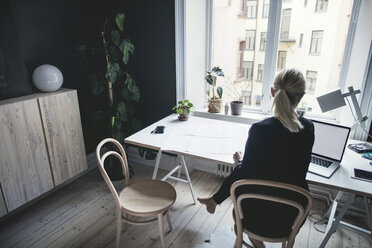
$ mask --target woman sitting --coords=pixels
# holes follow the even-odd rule
[[[209,198],[198,198],[199,202],[205,205],[209,213],[213,214],[217,205],[221,203],[230,196],[230,187],[236,181],[242,179],[260,179],[276,181],[285,183],[295,185],[308,190],[308,186],[305,178],[308,170],[314,138],[314,127],[311,121],[297,115],[295,109],[305,93],[305,80],[302,73],[298,70],[294,69],[287,69],[280,72],[275,78],[271,93],[274,98],[273,104],[274,108],[274,117],[266,119],[260,122],[253,124],[249,131],[248,139],[245,147],[244,158],[241,152],[236,152],[233,157],[237,165],[229,177],[225,179],[218,192]],[[269,207],[265,206],[262,201],[251,199],[249,203],[243,204],[245,216],[243,220],[243,225],[253,232],[259,235],[269,237],[278,237],[291,231],[291,224],[296,213],[293,213],[292,209],[287,210],[277,206]],[[250,238],[255,247],[264,247],[264,243]]]

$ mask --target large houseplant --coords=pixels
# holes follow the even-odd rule
[[[213,67],[212,70],[207,72],[207,76],[205,78],[206,82],[210,85],[212,86],[212,96],[208,101],[208,112],[214,113],[218,113],[221,112],[222,104],[222,97],[223,91],[222,87],[217,87],[216,91],[215,90],[216,84],[217,76],[224,77],[224,74],[221,68],[217,67]],[[210,95],[210,91],[208,89],[207,93],[208,97]],[[215,91],[217,94],[218,96],[215,95]]]
[[[124,137],[141,127],[140,121],[135,116],[135,103],[139,101],[140,97],[140,91],[135,82],[131,74],[127,71],[127,67],[130,57],[134,52],[134,46],[129,39],[124,38],[124,26],[125,14],[119,13],[114,16],[107,18],[104,22],[101,34],[102,40],[102,48],[90,48],[85,45],[78,46],[76,54],[85,65],[90,74],[91,90],[92,94],[97,95],[107,94],[108,100],[106,105],[102,108],[94,112],[94,120],[104,120],[109,135],[123,144]],[[106,168],[111,178],[114,179],[118,174],[123,175],[118,170],[122,166],[116,166],[114,161],[110,160],[109,164]],[[102,51],[104,56],[104,61],[102,55]]]

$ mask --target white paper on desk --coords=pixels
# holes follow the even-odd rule
[[[170,132],[169,130],[169,134],[172,135],[191,136],[189,135],[194,136],[197,130],[198,126],[198,125],[193,124],[191,125],[177,125],[173,127],[172,128]]]
[[[189,150],[190,153],[201,154],[214,154],[233,155],[237,151],[244,151],[245,141],[247,141],[243,138],[224,138],[202,137],[198,137],[194,136],[192,140]]]
[[[189,152],[191,143],[194,136],[189,135],[169,134],[166,139],[163,143],[161,147],[161,150],[166,151],[188,152]]]
[[[239,138],[244,137],[246,138],[248,134],[247,127],[243,126],[220,125],[216,126],[205,125],[201,124],[203,125],[198,125],[197,129],[195,133],[195,136],[201,137],[205,137],[226,138]]]

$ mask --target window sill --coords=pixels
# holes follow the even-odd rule
[[[219,120],[234,122],[246,124],[252,124],[263,120],[272,116],[272,114],[267,114],[256,112],[258,113],[250,112],[244,112],[243,111],[241,115],[231,115],[229,110],[229,114],[225,115],[223,110],[221,113],[209,113],[207,108],[203,109],[194,110],[192,115],[199,117],[209,118]]]

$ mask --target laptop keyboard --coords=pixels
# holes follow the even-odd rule
[[[325,160],[315,157],[311,156],[311,162],[318,165],[328,168],[332,163],[332,162]]]

